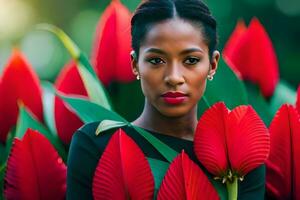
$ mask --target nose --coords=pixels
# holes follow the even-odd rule
[[[175,86],[183,84],[185,81],[182,70],[180,66],[180,64],[176,64],[174,63],[173,65],[167,66],[164,79],[165,83],[171,86]]]

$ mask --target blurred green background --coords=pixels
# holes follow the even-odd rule
[[[32,65],[35,68],[41,79],[46,80],[54,81],[60,70],[69,59],[68,54],[57,39],[52,34],[35,30],[34,25],[40,23],[51,23],[63,29],[79,46],[89,57],[97,22],[101,14],[105,8],[110,2],[110,0],[67,0],[63,1],[59,0],[0,0],[0,72],[1,72],[10,54],[13,47],[18,47],[24,52]],[[218,22],[220,41],[219,49],[221,50],[235,26],[238,19],[244,19],[248,25],[252,17],[256,16],[265,27],[270,36],[276,51],[278,57],[280,69],[280,77],[288,82],[296,89],[300,81],[300,66],[299,62],[300,54],[300,0],[205,0]],[[121,0],[131,11],[139,4],[140,0]]]

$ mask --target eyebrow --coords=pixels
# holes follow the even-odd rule
[[[199,52],[204,53],[204,51],[202,49],[198,48],[188,48],[190,49],[186,49],[181,52],[180,51],[180,55],[182,55],[194,52]],[[168,54],[164,51],[160,49],[156,48],[150,48],[146,50],[146,53],[156,53],[166,55]]]

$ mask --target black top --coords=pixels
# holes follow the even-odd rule
[[[96,169],[98,162],[110,138],[116,129],[109,130],[96,137],[95,132],[99,122],[96,122],[88,124],[77,130],[72,139],[68,157],[67,186],[67,199],[72,200],[93,199],[92,190],[92,183],[95,169]],[[238,199],[248,200],[257,199],[255,200],[264,199],[265,187],[265,166],[263,165],[247,174],[242,182],[239,181],[238,194]],[[224,194],[222,198],[227,196],[226,191],[226,186],[218,181],[212,180],[212,175],[199,163],[193,150],[193,142],[188,140],[149,131],[148,132],[176,151],[181,152],[183,148],[185,152],[191,159],[200,166],[203,171],[207,174],[214,186],[219,188],[219,196],[221,190]],[[136,143],[141,149],[147,158],[152,158],[167,162],[163,156],[146,140],[137,132],[131,127],[126,126],[122,128]]]

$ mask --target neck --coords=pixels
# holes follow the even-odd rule
[[[189,140],[193,140],[194,134],[197,124],[197,106],[185,115],[177,117],[169,117],[162,114],[154,107],[145,101],[144,109],[140,117],[136,119],[133,123],[135,125],[151,131],[157,132],[159,133],[176,137]]]

